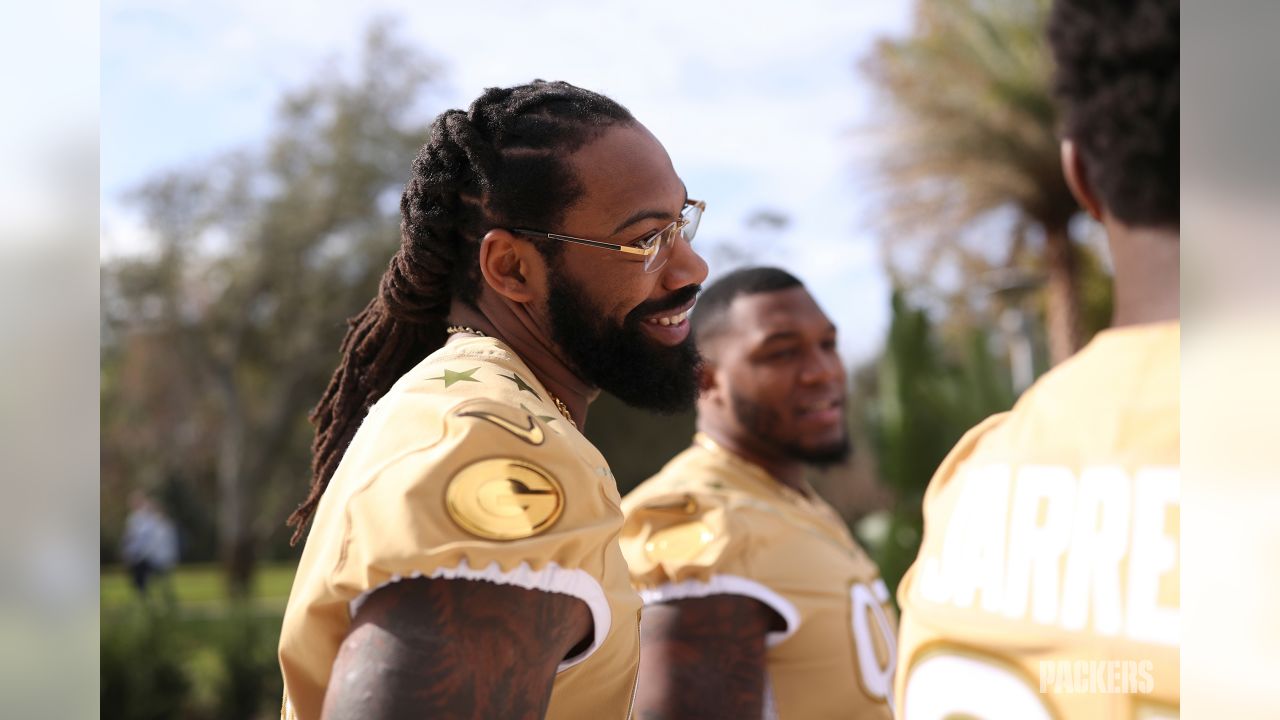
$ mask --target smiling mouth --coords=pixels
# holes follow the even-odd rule
[[[804,415],[822,412],[838,408],[843,404],[840,398],[833,398],[831,399],[803,405],[798,408],[800,414]]]
[[[685,310],[674,315],[650,318],[646,319],[644,322],[662,326],[669,326],[678,325],[685,321],[689,314],[689,310]]]

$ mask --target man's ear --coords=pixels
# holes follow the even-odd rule
[[[722,394],[722,386],[718,381],[716,374],[717,368],[714,362],[708,358],[704,358],[698,369],[698,380],[699,394],[702,399],[718,403]]]
[[[1061,161],[1065,178],[1068,186],[1073,195],[1082,207],[1096,220],[1102,221],[1102,207],[1094,189],[1089,181],[1084,159],[1075,143],[1069,139],[1064,139],[1061,144],[1060,151]]]
[[[538,296],[537,288],[543,284],[545,269],[541,256],[531,242],[504,229],[492,229],[482,238],[479,251],[479,266],[485,282],[495,291],[513,302],[528,303]]]

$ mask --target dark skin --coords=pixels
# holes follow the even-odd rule
[[[557,665],[591,632],[590,612],[584,602],[571,596],[481,582],[418,579],[397,582],[373,593],[357,612],[333,668],[322,717],[326,720],[349,720],[372,718],[477,718],[536,720],[545,716]]]
[[[558,663],[592,637],[591,614],[583,601],[571,596],[479,581],[413,579],[375,590],[360,608],[336,658],[325,697],[324,720],[393,720],[402,718],[537,719],[545,716]],[[628,245],[675,220],[683,208],[686,192],[661,144],[641,125],[611,127],[567,159],[584,191],[577,202],[565,211],[561,233]],[[578,425],[584,424],[588,405],[598,392],[570,370],[550,336],[547,308],[548,286],[556,278],[531,239],[495,228],[481,239],[480,268],[483,280],[477,309],[456,305],[449,322],[467,325],[501,339],[528,363],[540,382],[565,403]],[[708,267],[686,242],[676,242],[669,262],[658,272],[646,274],[632,257],[580,247],[566,248],[562,268],[598,299],[601,314],[620,319],[638,305],[704,281]]]
[[[1180,252],[1179,231],[1177,227],[1148,227],[1129,225],[1116,218],[1105,205],[1088,180],[1087,161],[1071,139],[1062,142],[1061,155],[1064,173],[1069,187],[1082,207],[1106,228],[1114,269],[1114,311],[1112,324],[1116,327],[1175,320],[1180,317],[1179,289],[1180,273]]]
[[[635,713],[637,720],[674,720],[679,719],[736,720],[762,717],[764,698],[765,638],[767,631],[781,629],[782,620],[775,612],[757,600],[736,595],[714,595],[646,607],[641,630],[642,647]]]
[[[805,455],[840,443],[846,436],[843,408],[846,390],[846,372],[837,351],[837,329],[803,286],[736,297],[727,309],[722,331],[698,342],[707,360],[703,370],[698,408],[698,428],[728,450],[766,469],[774,478],[802,492],[809,492],[803,478],[806,466]],[[754,408],[749,417],[740,413],[743,399]]]
[[[774,478],[807,493],[802,454],[842,442],[846,432],[843,417],[845,371],[836,352],[836,329],[802,286],[779,291],[737,297],[729,307],[725,331],[700,345],[706,359],[698,408],[698,427],[725,448],[767,469]],[[783,618],[758,600],[740,595],[714,595],[647,606],[643,617],[636,715],[641,720],[760,718],[763,706],[767,632],[784,630]],[[752,419],[739,416],[731,396],[747,399],[755,408]]]
[[[567,210],[555,233],[631,246],[678,218],[688,194],[663,147],[644,127],[636,125],[611,128],[569,158],[583,192],[580,200]],[[518,353],[548,390],[562,400],[579,426],[585,425],[588,406],[599,393],[572,372],[552,337],[547,298],[555,275],[538,250],[537,241],[499,228],[490,230],[480,242],[480,267],[484,280],[475,309],[456,302],[449,318],[452,324],[468,325],[503,340]],[[676,242],[669,261],[656,273],[644,273],[637,257],[611,251],[572,245],[565,247],[560,267],[598,305],[600,314],[620,324],[630,312],[645,301],[660,301],[689,286],[697,286],[707,278],[707,265],[688,242]],[[656,342],[679,342],[654,338]]]

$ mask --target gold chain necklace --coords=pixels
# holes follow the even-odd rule
[[[548,394],[556,407],[561,414],[575,429],[579,429],[577,425],[564,402],[548,390]],[[481,337],[489,337],[483,332],[468,326],[458,325],[447,326],[446,331],[448,335],[465,334],[475,335]]]

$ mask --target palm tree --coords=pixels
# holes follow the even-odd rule
[[[1044,252],[1034,259],[1046,278],[1047,333],[1053,362],[1062,361],[1080,345],[1079,298],[1076,262],[1068,227],[1078,208],[1061,174],[1055,110],[1050,95],[1051,61],[1043,34],[1049,0],[918,0],[914,31],[903,39],[881,39],[861,66],[888,101],[884,142],[878,145],[875,171],[884,197],[879,211],[887,236],[886,255],[893,273],[895,248],[913,239],[924,240],[924,252],[908,253],[907,265],[927,274],[944,258],[957,259],[962,273],[1001,250],[1008,264],[1018,264],[1031,246],[1026,237],[1042,236]],[[1000,231],[998,246],[989,244],[995,218],[1010,219],[1013,231]],[[965,247],[977,235],[984,251]]]

